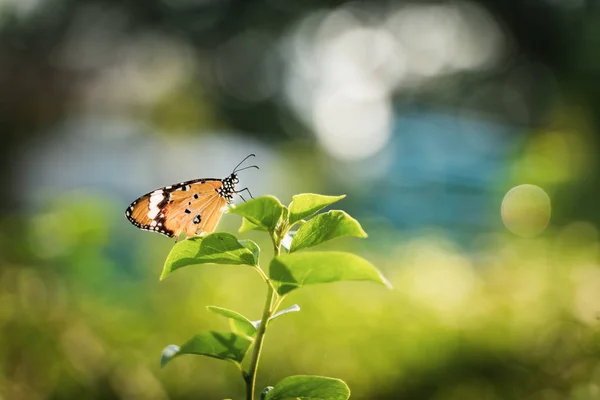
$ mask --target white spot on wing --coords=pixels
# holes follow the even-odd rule
[[[149,219],[153,219],[159,214],[160,210],[158,206],[158,205],[164,198],[164,194],[163,196],[162,188],[151,193],[150,199],[149,202],[149,210],[147,214],[147,215]]]

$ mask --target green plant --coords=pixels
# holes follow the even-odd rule
[[[259,266],[259,246],[251,240],[239,240],[231,234],[220,232],[185,240],[175,245],[168,256],[161,275],[162,280],[175,270],[189,265],[213,263],[254,267],[267,285],[267,295],[261,320],[253,321],[234,311],[220,307],[208,306],[209,310],[230,320],[231,332],[206,331],[196,335],[181,346],[169,345],[163,351],[161,362],[162,367],[175,357],[186,354],[197,354],[233,362],[240,370],[246,386],[246,400],[254,400],[256,376],[265,335],[270,321],[284,314],[300,310],[297,305],[278,312],[284,298],[291,292],[307,285],[347,280],[365,280],[390,285],[381,273],[366,260],[354,254],[342,252],[296,252],[335,238],[347,236],[362,237],[367,236],[358,221],[342,211],[337,210],[316,214],[346,196],[326,196],[314,194],[301,194],[295,196],[288,207],[282,205],[277,198],[270,196],[256,198],[231,209],[230,212],[243,217],[240,232],[252,230],[265,231],[271,238],[274,254],[269,266],[268,274]],[[286,399],[290,398],[344,400],[349,398],[350,390],[344,382],[338,379],[316,376],[291,376],[262,391],[261,398],[267,400]],[[249,362],[243,365],[246,354],[253,348]],[[288,233],[295,227],[299,228],[293,237]],[[282,248],[289,249],[286,254],[282,254]]]

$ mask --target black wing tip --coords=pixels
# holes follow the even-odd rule
[[[164,229],[153,229],[156,227],[151,227],[147,225],[145,226],[140,225],[136,225],[139,229],[144,231],[156,233],[167,236],[167,237],[171,238],[175,237],[175,235],[173,231]]]
[[[147,225],[143,225],[139,223],[136,219],[131,216],[131,212],[133,208],[133,205],[126,209],[125,215],[129,222],[137,228],[145,231],[157,233],[167,236],[171,238],[175,237],[173,230],[166,229],[159,227]],[[160,229],[154,229],[158,227]]]

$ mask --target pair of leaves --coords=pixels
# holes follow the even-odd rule
[[[279,200],[272,196],[263,196],[249,201],[230,209],[230,212],[244,217],[240,232],[252,230],[260,230],[272,232],[276,227],[282,216],[288,220],[289,226],[292,226],[298,222],[313,215],[324,208],[344,198],[346,195],[336,196],[328,196],[308,193],[293,196],[293,200],[288,207],[283,206]]]
[[[265,400],[278,400],[291,399],[314,400],[347,400],[350,396],[350,390],[344,381],[338,379],[318,376],[297,375],[284,378],[271,389],[267,391],[263,398]]]
[[[161,362],[163,367],[173,359],[181,355],[188,354],[202,355],[219,359],[232,361],[238,364],[241,363],[252,342],[250,339],[230,332],[222,332],[208,331],[197,335],[180,347],[173,345],[167,346],[163,351]],[[350,396],[350,390],[343,380],[328,377],[299,375],[284,378],[265,394],[264,399],[269,400],[299,399],[308,400],[347,400]]]
[[[308,193],[293,196],[293,200],[288,207],[283,206],[279,200],[273,196],[262,196],[239,205],[230,209],[231,213],[239,215],[244,218],[240,232],[251,230],[256,230],[273,231],[279,222],[282,216],[286,219],[291,227],[298,222],[313,215],[324,208],[344,198],[346,195],[336,196],[328,196]]]
[[[337,252],[307,252],[282,255],[273,259],[270,264],[269,276],[280,296],[306,285],[340,281],[357,280],[372,281],[390,286],[385,279],[377,269],[364,259],[351,253]],[[258,262],[258,246],[252,241],[239,241],[232,235],[225,233],[214,233],[206,236],[185,240],[175,245],[168,256],[163,269],[161,280],[173,271],[188,265],[212,263],[255,266]]]
[[[232,329],[235,333],[242,334],[251,337],[255,335],[262,320],[251,321],[240,313],[222,307],[214,306],[208,306],[209,311],[219,314],[229,319],[231,323]],[[276,313],[269,318],[269,321],[288,313],[300,311],[300,307],[296,304]]]
[[[251,230],[273,231],[282,217],[287,226],[291,227],[307,218],[312,216],[324,208],[344,198],[346,195],[336,196],[327,196],[315,194],[301,194],[294,197],[288,208],[282,205],[276,197],[266,196],[254,199],[234,208],[230,212],[240,215],[244,218],[239,232]],[[291,241],[289,248],[290,252],[314,246],[332,239],[346,236],[363,237],[367,236],[358,222],[346,213],[342,211],[335,210],[327,213],[318,215],[301,226]]]
[[[175,357],[185,354],[201,355],[219,359],[232,361],[237,363],[241,363],[253,342],[256,333],[261,321],[251,321],[241,314],[225,308],[214,306],[206,307],[211,311],[227,318],[231,321],[233,332],[227,332],[207,331],[197,334],[180,347],[176,345],[169,345],[163,350],[161,358],[161,366],[164,366]],[[273,315],[269,320],[270,321],[282,315],[292,312],[300,311],[299,305],[294,305]]]

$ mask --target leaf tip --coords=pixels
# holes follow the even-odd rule
[[[267,396],[268,393],[273,390],[273,386],[266,386],[261,393],[261,400],[266,400]]]
[[[393,290],[393,286],[389,280],[382,275],[380,274],[382,281],[382,282],[389,290]]]
[[[167,269],[163,269],[159,278],[159,281],[163,281],[169,274],[170,273]]]
[[[172,344],[165,347],[162,352],[161,359],[161,368],[162,368],[172,359],[179,353],[180,349],[180,347],[176,345]]]

